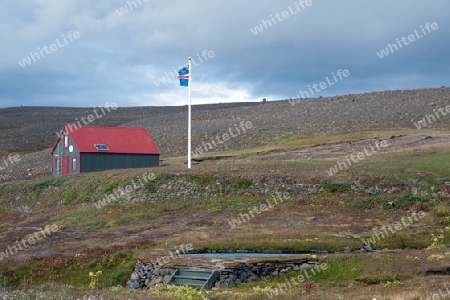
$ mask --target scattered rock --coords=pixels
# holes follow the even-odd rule
[[[226,280],[222,280],[215,283],[215,287],[219,289],[230,287],[234,287],[236,285],[234,281],[230,279],[224,279]]]
[[[366,252],[374,252],[374,251],[371,246],[370,246],[366,245],[368,246],[363,246],[363,250]]]
[[[401,190],[397,187],[392,187],[391,190],[392,193],[395,194],[401,194]]]
[[[159,273],[161,273],[158,275],[162,276],[166,276],[171,274],[171,273],[169,269],[160,269]]]
[[[130,279],[131,281],[135,281],[139,279],[139,277],[137,273],[135,272],[133,272]]]
[[[432,268],[428,270],[427,270],[425,274],[428,275],[450,275],[450,267],[434,267],[436,268]]]
[[[311,265],[310,265],[306,263],[305,263],[301,265],[300,266],[300,270],[303,271],[308,270],[312,268]]]

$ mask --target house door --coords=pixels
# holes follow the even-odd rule
[[[68,175],[69,171],[69,157],[67,156],[63,156],[62,163],[62,174],[63,176]]]

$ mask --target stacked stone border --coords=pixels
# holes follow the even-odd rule
[[[221,269],[216,269],[220,273],[214,285],[215,288],[221,288],[232,287],[242,283],[246,283],[279,276],[284,275],[290,271],[305,271],[320,265],[323,262],[317,259],[306,258],[286,261],[270,261],[250,263],[241,263],[233,267],[228,267]],[[149,289],[159,284],[167,284],[176,269],[190,269],[185,266],[162,265],[158,264],[146,263],[138,260],[130,279],[127,283],[128,289],[136,290]],[[203,269],[215,269],[211,268]]]

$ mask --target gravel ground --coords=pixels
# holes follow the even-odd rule
[[[302,100],[292,106],[289,101],[281,101],[261,103],[257,105],[239,107],[224,109],[216,109],[198,110],[194,105],[193,110],[192,131],[193,149],[211,141],[217,134],[221,135],[238,126],[243,121],[250,121],[254,127],[222,144],[216,143],[215,151],[234,149],[242,149],[259,145],[272,141],[276,137],[297,135],[326,134],[373,129],[416,128],[414,123],[421,119],[426,115],[433,114],[435,109],[445,107],[450,104],[450,88],[404,91],[378,92],[364,94]],[[186,128],[187,112],[181,112],[174,115],[165,115],[127,123],[133,126],[145,126],[154,137],[162,153],[162,157],[185,155],[187,136]],[[429,128],[450,129],[450,116],[441,116],[436,122],[429,123]]]
[[[50,300],[75,300],[76,298],[64,296],[51,295],[43,292],[30,290],[29,291],[15,290],[10,290],[0,289],[0,300],[35,300],[39,299]],[[99,299],[101,298],[96,298]]]

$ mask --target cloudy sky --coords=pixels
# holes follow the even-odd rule
[[[180,87],[173,71],[179,66],[187,64],[187,57],[192,55],[192,104],[203,103],[273,100],[299,97],[299,91],[308,92],[314,97],[385,90],[448,86],[450,77],[450,2],[446,0],[419,1],[415,0],[311,0],[304,3],[297,0],[220,0],[163,1],[159,0],[16,0],[3,2],[0,7],[0,107],[25,106],[63,106],[84,107],[103,106],[108,102],[116,102],[120,107],[152,105],[159,106],[187,104],[187,88]],[[338,74],[338,70],[348,70],[347,77]]]

